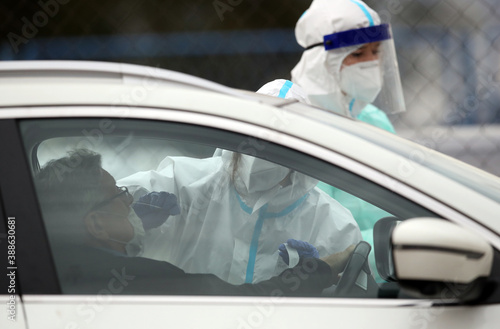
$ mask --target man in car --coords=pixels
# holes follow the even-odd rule
[[[113,177],[101,167],[101,156],[93,152],[81,149],[71,152],[68,156],[48,162],[36,176],[36,186],[63,293],[78,294],[94,294],[104,290],[112,293],[129,294],[218,295],[289,295],[317,295],[325,288],[333,284],[346,263],[352,247],[342,252],[320,259],[304,258],[293,268],[284,271],[280,275],[256,284],[232,285],[211,274],[190,274],[169,263],[135,256],[140,254],[145,233],[140,220],[131,207],[132,199],[126,188],[118,188]]]

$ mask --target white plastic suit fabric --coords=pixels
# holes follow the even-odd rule
[[[166,157],[156,171],[141,172],[120,180],[119,184],[140,195],[146,191],[167,191],[177,195],[181,211],[180,215],[170,217],[161,227],[147,232],[143,257],[169,261],[190,273],[213,273],[231,283],[259,282],[278,274],[278,246],[290,238],[307,241],[317,248],[321,257],[340,251],[361,240],[360,230],[349,211],[316,187],[317,180],[272,163],[242,154],[238,166],[233,166],[234,152],[221,151],[221,156],[199,160],[183,157]]]

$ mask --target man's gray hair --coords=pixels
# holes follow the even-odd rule
[[[81,242],[86,231],[83,219],[93,206],[103,199],[101,183],[102,174],[101,155],[86,149],[78,149],[68,153],[68,156],[48,162],[35,177],[35,183],[44,219],[49,235],[54,238],[76,242]]]

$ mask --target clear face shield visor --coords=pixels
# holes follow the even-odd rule
[[[392,37],[392,31],[389,24],[383,24],[374,26],[335,33],[324,36],[324,40],[322,44],[317,44],[312,46],[323,45],[326,51],[336,51],[343,54],[342,62],[348,56],[364,45],[372,43],[378,46],[378,51],[370,60],[364,64],[362,58],[355,64],[350,65],[357,65],[344,72],[340,72],[340,76],[345,75],[349,72],[355,72],[358,76],[355,78],[349,78],[351,86],[347,88],[345,83],[341,83],[341,88],[343,93],[348,94],[346,100],[350,112],[353,113],[352,107],[357,103],[362,105],[363,107],[370,103],[386,113],[391,114],[405,111],[405,106],[394,43]],[[378,62],[379,72],[372,74],[368,73],[373,71],[373,62]],[[342,70],[349,67],[341,63],[339,69]],[[362,97],[363,93],[371,95],[367,97]],[[373,88],[381,91],[374,93]]]

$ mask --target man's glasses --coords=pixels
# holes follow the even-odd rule
[[[129,192],[127,187],[123,186],[121,187],[117,187],[118,190],[120,190],[120,192],[111,197],[100,202],[93,207],[92,208],[90,211],[92,211],[102,207],[113,201],[114,199],[118,198],[125,197],[128,199],[132,198],[131,197],[131,195]]]

